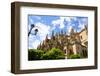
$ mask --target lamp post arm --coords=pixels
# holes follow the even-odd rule
[[[32,26],[30,30],[28,33],[28,38],[33,28]]]

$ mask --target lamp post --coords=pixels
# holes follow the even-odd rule
[[[36,35],[38,31],[38,29],[35,29],[35,34],[33,35]]]
[[[33,24],[31,24],[31,27],[29,33],[28,31],[28,36],[29,38],[29,34],[30,36],[32,29],[36,26]],[[33,30],[35,31],[34,35],[36,35],[38,31],[38,29]]]

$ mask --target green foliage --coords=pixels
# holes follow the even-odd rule
[[[64,53],[59,49],[55,48],[52,48],[52,49],[44,54],[43,53],[42,59],[64,59],[65,57]]]
[[[30,49],[28,51],[28,60],[48,60],[53,59],[51,60],[56,59],[64,59],[65,57],[64,53],[59,49],[53,48],[52,49],[46,52],[42,51],[43,50]]]
[[[41,60],[41,56],[45,53],[43,51],[34,49],[29,49],[28,52],[28,60]]]
[[[78,54],[74,54],[76,55],[73,54],[71,55],[70,56],[69,54],[68,59],[78,59],[82,57]]]

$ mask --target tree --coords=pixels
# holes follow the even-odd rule
[[[29,49],[28,52],[28,60],[41,60],[41,58],[44,53],[42,50],[33,49]]]
[[[69,55],[68,58],[69,59],[78,59],[82,57],[78,54],[71,54],[73,55]]]
[[[65,57],[64,52],[59,49],[55,48],[52,48],[52,49],[44,54],[43,53],[42,59],[65,59]]]

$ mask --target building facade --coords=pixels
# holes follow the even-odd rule
[[[84,29],[83,29],[79,32],[75,32],[73,28],[71,30],[69,35],[66,34],[66,32],[62,31],[59,33],[54,34],[54,32],[52,32],[52,35],[50,39],[48,39],[48,35],[47,35],[45,40],[41,43],[40,44],[37,49],[39,49],[45,51],[51,50],[53,48],[58,48],[64,52],[66,56],[74,54],[74,55],[78,54],[83,57],[87,57],[88,49],[88,33],[87,26],[85,26]]]

